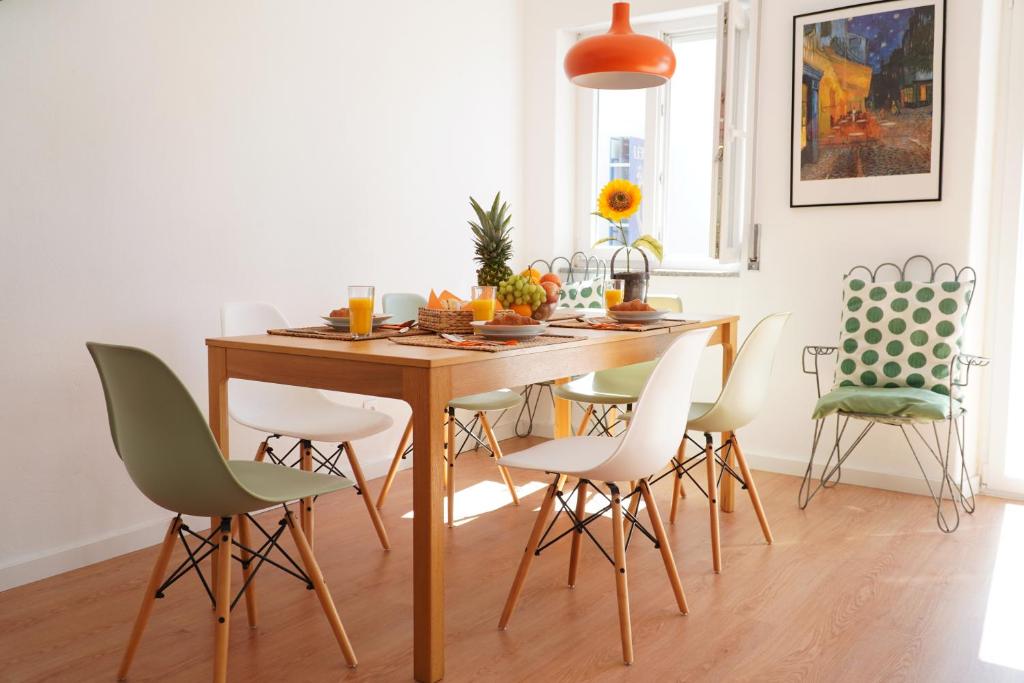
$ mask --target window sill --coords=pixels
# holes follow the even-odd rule
[[[677,267],[662,267],[652,268],[651,273],[652,277],[724,277],[728,278],[739,277],[740,273],[739,264],[727,264],[709,268]]]

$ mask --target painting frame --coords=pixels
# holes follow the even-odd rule
[[[790,208],[825,206],[892,204],[942,201],[943,192],[947,0],[872,0],[794,15],[791,73],[790,150]],[[927,173],[910,172],[872,175],[804,178],[805,155],[808,143],[805,112],[804,70],[811,65],[805,63],[804,28],[812,25],[906,10],[919,10],[932,7],[932,38],[931,73],[933,80],[928,82],[930,141]]]

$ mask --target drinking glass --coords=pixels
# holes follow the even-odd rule
[[[494,318],[496,303],[496,288],[493,286],[475,286],[471,288],[471,297],[470,306],[473,312],[474,321],[489,321]]]
[[[349,296],[350,330],[354,338],[366,337],[372,332],[374,307],[375,290],[373,286],[349,286],[348,291]]]
[[[623,302],[624,296],[624,279],[611,279],[604,282],[604,293],[605,309],[607,310]]]

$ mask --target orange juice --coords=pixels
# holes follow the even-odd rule
[[[373,297],[356,297],[349,299],[350,321],[350,330],[353,335],[368,335],[372,330],[372,326],[374,303]]]
[[[494,318],[496,302],[494,298],[481,298],[470,301],[470,307],[473,312],[474,321],[489,321]]]
[[[624,292],[620,289],[618,290],[605,288],[604,292],[605,308],[610,309],[614,306],[623,302]]]

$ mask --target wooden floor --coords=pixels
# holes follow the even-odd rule
[[[760,473],[758,482],[776,538],[774,546],[765,545],[745,495],[722,521],[724,573],[712,574],[705,499],[689,487],[679,523],[669,529],[691,612],[679,616],[657,550],[638,538],[628,552],[636,664],[621,665],[613,577],[609,564],[586,543],[576,590],[566,588],[568,544],[553,547],[536,560],[508,632],[499,632],[495,626],[540,500],[539,490],[523,497],[523,506],[489,508],[508,500],[493,462],[471,453],[458,461],[457,527],[448,531],[448,681],[1024,681],[1024,673],[979,661],[979,647],[1005,502],[979,498],[978,512],[950,536],[936,530],[929,499],[845,485],[821,494],[805,512],[796,507],[797,478]],[[384,512],[394,550],[382,552],[362,504],[351,489],[322,499],[317,508],[317,554],[361,663],[356,671],[346,669],[313,593],[271,567],[258,576],[260,628],[248,630],[241,600],[232,619],[230,678],[236,681],[398,681],[411,679],[411,473],[400,474]],[[112,681],[154,554],[151,548],[0,594],[0,681]],[[131,673],[132,681],[207,681],[211,672],[213,627],[210,607],[195,577],[185,577],[158,602]],[[668,480],[655,489],[667,517]],[[596,533],[610,539],[610,521],[598,523]],[[532,481],[523,472],[512,472],[520,487]],[[519,440],[506,442],[509,451],[526,442]]]

